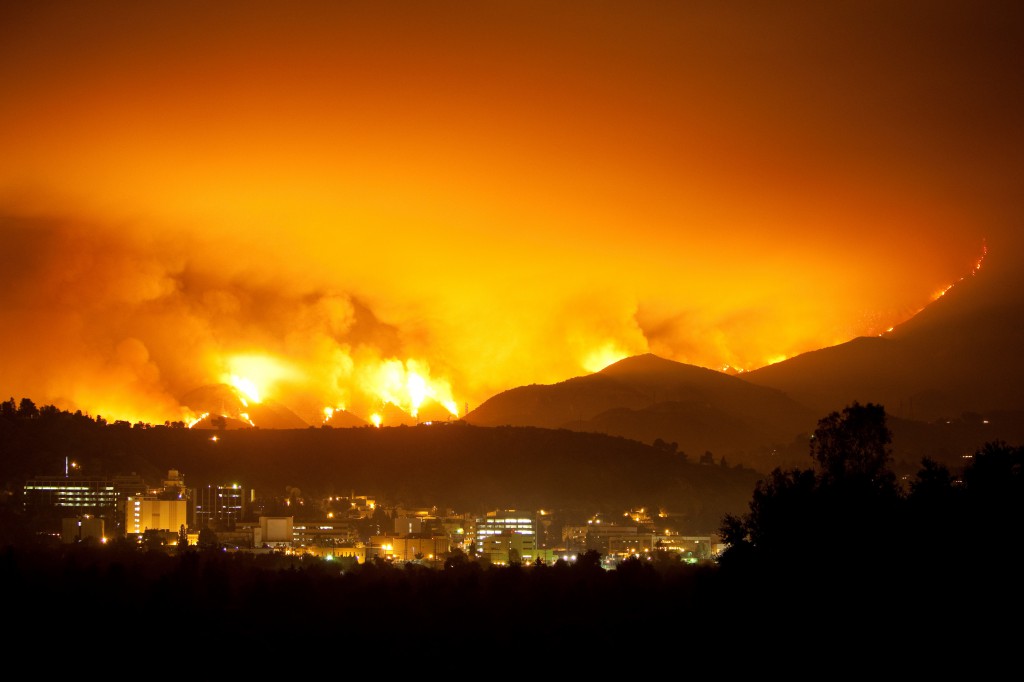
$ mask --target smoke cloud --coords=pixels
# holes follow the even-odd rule
[[[108,417],[158,422],[191,417],[182,398],[199,387],[231,381],[318,424],[327,408],[344,408],[365,419],[388,403],[444,416],[516,385],[560,381],[643,351],[708,367],[750,368],[896,325],[971,268],[985,237],[992,249],[1015,249],[1024,184],[1020,161],[1024,20],[1011,6],[837,5],[749,8],[744,15],[698,3],[623,9],[584,3],[425,8],[312,2],[299,13],[272,3],[142,5],[57,3],[6,6],[0,30],[0,354],[0,391]]]

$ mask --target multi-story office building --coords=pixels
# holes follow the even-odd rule
[[[239,484],[226,484],[222,485],[213,485],[197,488],[195,496],[195,524],[198,529],[213,526],[225,528],[230,528],[237,522],[241,520],[245,508],[244,501],[244,490]]]
[[[118,533],[123,532],[124,506],[127,497],[145,493],[147,489],[145,481],[136,475],[106,477],[75,475],[59,476],[39,476],[28,480],[23,487],[23,501],[26,515],[41,528],[55,532],[61,530],[61,519],[88,516],[106,519],[109,528],[115,529]]]
[[[498,511],[488,512],[485,517],[476,518],[475,541],[477,554],[483,558],[487,558],[496,563],[508,563],[517,559],[523,562],[532,562],[536,554],[536,535],[534,519],[529,515],[513,510]]]

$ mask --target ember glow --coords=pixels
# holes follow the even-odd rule
[[[300,10],[268,3],[12,3],[0,24],[0,317],[0,391],[129,421],[199,420],[181,398],[201,386],[230,384],[255,417],[254,405],[284,404],[309,424],[331,423],[325,405],[387,426],[388,405],[415,419],[453,418],[497,392],[518,385],[559,381],[644,351],[707,367],[753,368],[862,335],[880,334],[908,318],[971,268],[985,236],[996,253],[1017,253],[1021,199],[1022,20],[1011,3],[900,3],[729,8],[708,4],[485,3],[482,7],[309,2]]]

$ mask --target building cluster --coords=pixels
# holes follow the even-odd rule
[[[197,545],[206,548],[219,547],[227,551],[306,554],[353,563],[380,560],[442,567],[449,558],[470,559],[496,565],[574,561],[581,552],[597,551],[608,566],[628,557],[677,557],[690,563],[709,558],[720,549],[710,536],[686,536],[671,529],[672,518],[663,511],[653,515],[644,509],[628,510],[615,519],[546,510],[493,510],[476,513],[457,513],[452,510],[380,505],[373,496],[354,494],[307,501],[295,488],[284,498],[264,499],[235,482],[188,488],[181,473],[172,469],[160,485],[150,486],[138,476],[90,477],[70,470],[63,476],[38,476],[24,483],[24,509],[40,534],[56,537],[66,543],[123,539],[150,547]]]

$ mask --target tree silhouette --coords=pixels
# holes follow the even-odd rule
[[[810,451],[819,471],[819,476],[824,484],[853,479],[862,479],[866,482],[884,486],[892,485],[896,479],[888,468],[891,458],[890,450],[891,434],[886,425],[886,416],[883,406],[870,403],[863,405],[855,402],[840,413],[834,412],[820,420],[811,438]]]
[[[219,545],[219,541],[215,532],[209,528],[204,528],[200,530],[197,543],[199,548],[206,550],[216,549]]]
[[[723,565],[752,562],[812,568],[828,565],[832,568],[847,561],[850,556],[868,546],[875,552],[891,543],[900,497],[893,474],[889,469],[891,435],[887,427],[884,409],[880,405],[854,403],[840,413],[835,412],[820,420],[811,440],[810,455],[816,466],[812,469],[775,470],[756,486],[747,514],[742,517],[726,516],[719,532],[729,547],[720,559]]]
[[[29,419],[37,417],[39,413],[37,407],[31,399],[27,398],[22,398],[19,404],[17,412],[17,417],[24,419]]]

